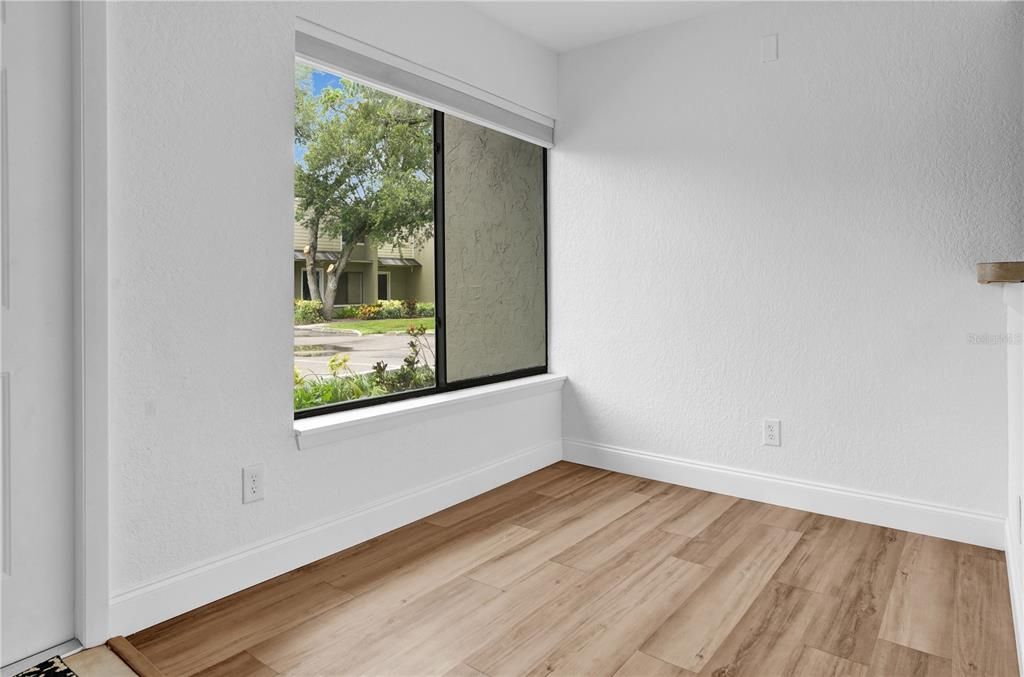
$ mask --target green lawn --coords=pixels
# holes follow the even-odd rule
[[[335,329],[349,329],[356,330],[364,334],[381,334],[389,332],[404,332],[411,326],[415,327],[426,326],[427,330],[432,332],[435,328],[435,317],[427,318],[399,319],[369,320],[346,320],[333,322],[328,325]]]

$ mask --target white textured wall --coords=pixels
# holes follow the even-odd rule
[[[465,420],[445,417],[347,443],[298,452],[292,437],[291,405],[292,187],[293,15],[308,11],[353,37],[375,41],[382,26],[443,36],[441,42],[382,45],[404,57],[433,64],[464,63],[468,70],[454,75],[486,89],[543,109],[553,103],[554,56],[493,25],[484,31],[493,49],[480,53],[473,37],[458,39],[456,19],[465,11],[468,22],[481,19],[472,9],[447,7],[442,24],[433,24],[426,9],[406,7],[406,24],[395,24],[394,8],[383,7],[376,25],[370,7],[340,4],[309,7],[287,3],[113,3],[109,9],[109,113],[111,429],[111,589],[116,596],[272,537],[283,536],[365,505],[462,472],[560,436],[560,410],[557,394],[477,410]],[[266,463],[266,501],[242,506],[240,491],[242,466]],[[508,55],[522,54],[526,69],[540,72],[531,90],[528,73],[511,74]]]
[[[1021,101],[1021,5],[1004,3],[884,4],[794,3],[739,7],[561,56],[556,147],[550,157],[550,220],[552,369],[570,376],[564,406],[565,436],[997,514],[1005,514],[1007,427],[1005,345],[970,345],[967,335],[1006,332],[1001,296],[974,282],[974,262],[1024,257]],[[760,446],[762,417],[781,417],[783,447]],[[759,38],[778,32],[781,60],[761,64]]]

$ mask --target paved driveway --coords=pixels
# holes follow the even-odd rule
[[[302,346],[309,346],[310,352],[325,353],[308,356],[295,355],[295,366],[302,375],[329,375],[328,362],[335,353],[350,354],[349,368],[358,373],[371,372],[376,361],[384,361],[392,368],[398,368],[409,351],[408,344],[411,338],[406,335],[375,335],[353,336],[335,334],[319,335],[308,335],[307,331],[297,331],[294,340],[297,351]],[[432,351],[434,347],[434,335],[424,336]]]

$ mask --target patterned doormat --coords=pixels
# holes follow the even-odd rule
[[[15,675],[15,677],[48,677],[52,676],[67,677],[77,677],[75,673],[67,666],[59,656],[55,656]]]

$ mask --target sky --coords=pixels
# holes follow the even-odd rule
[[[312,78],[313,94],[317,95],[326,88],[335,87],[339,87],[341,82],[341,78],[335,74],[319,71],[315,69],[312,72]],[[305,152],[305,148],[297,143],[294,143],[294,159],[296,163],[301,162]]]
[[[336,87],[340,86],[341,78],[333,74],[314,70],[312,74],[313,86],[313,91],[314,95],[319,94],[325,87]]]

